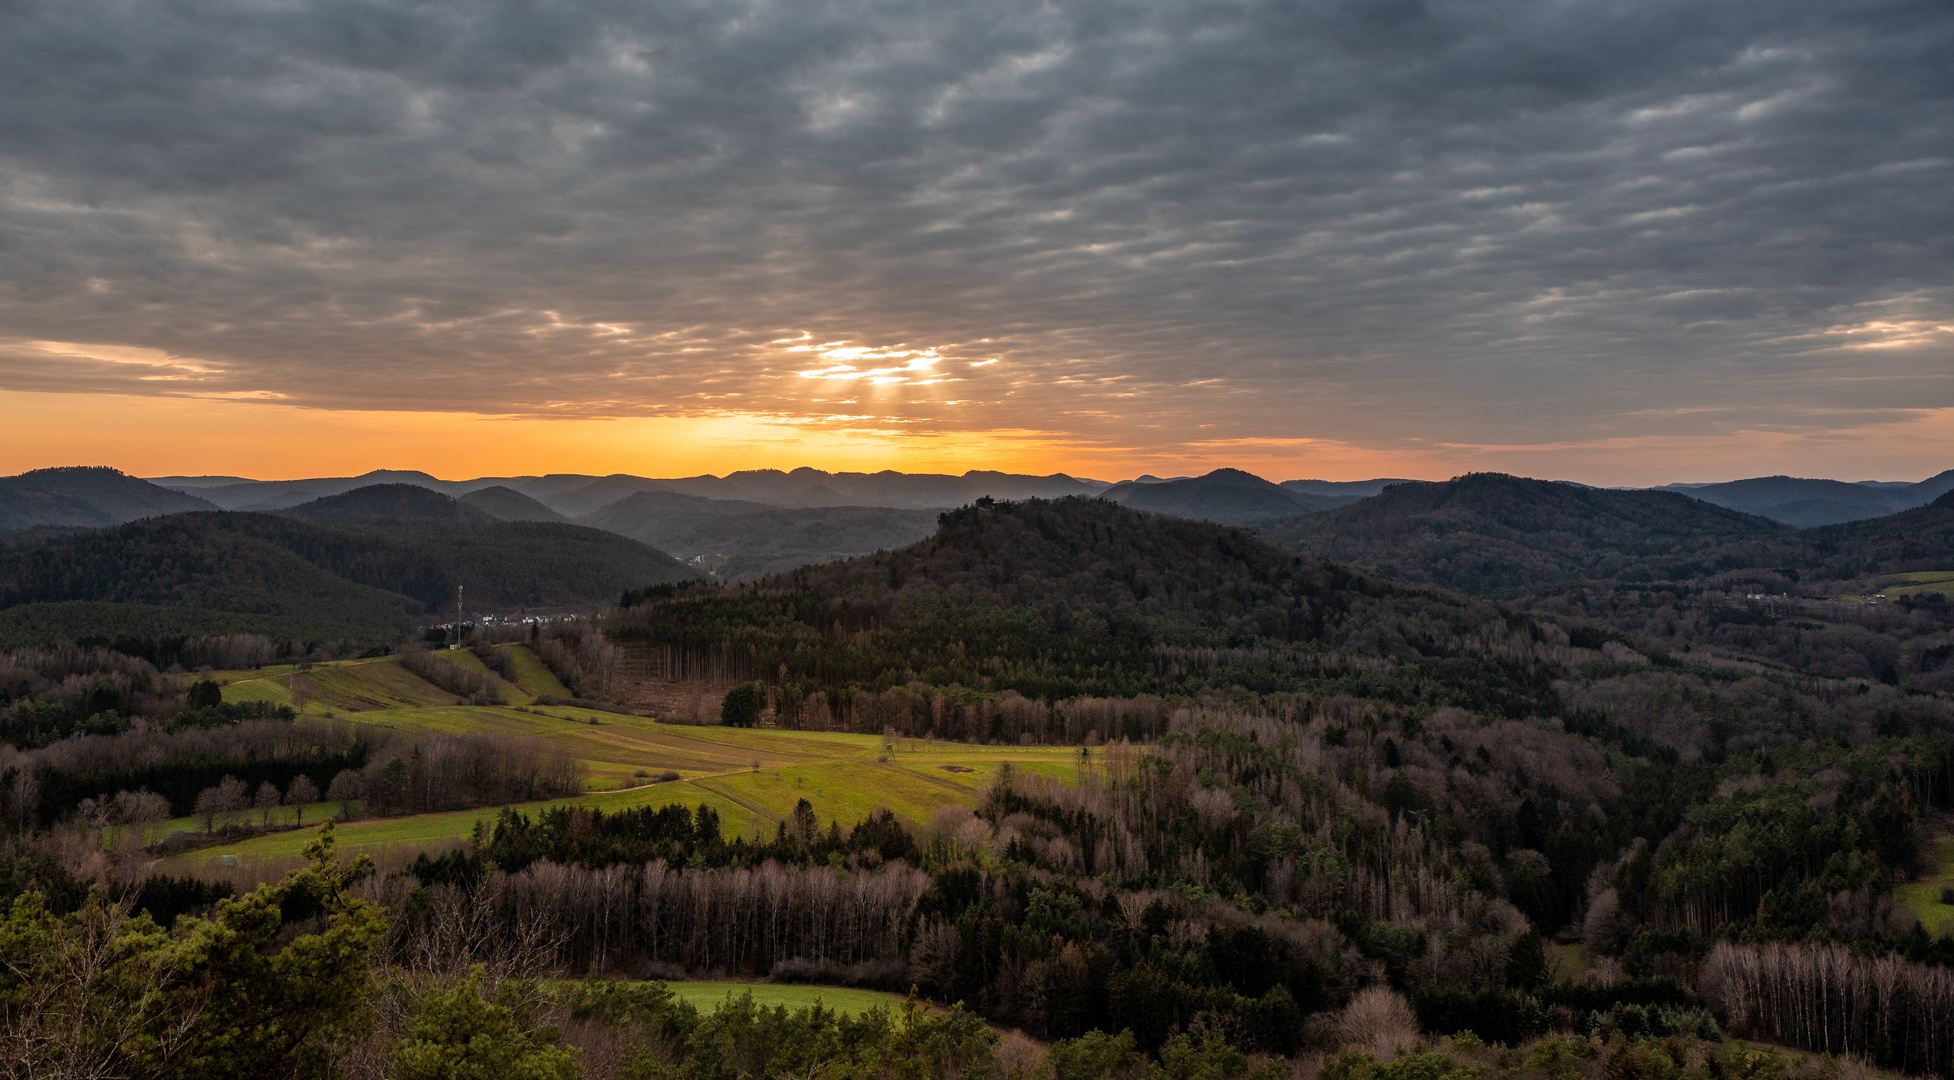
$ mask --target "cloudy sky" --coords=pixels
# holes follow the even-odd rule
[[[1430,0],[956,3],[915,0],[375,0],[0,0],[0,403],[20,424],[0,441],[0,468],[103,461],[134,471],[282,475],[417,466],[440,472],[690,472],[760,466],[1058,469],[1105,477],[1239,464],[1275,477],[1444,476],[1475,467],[1620,484],[1791,473],[1912,480],[1954,466],[1954,7],[1945,0]]]

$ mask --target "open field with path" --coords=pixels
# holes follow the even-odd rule
[[[924,825],[940,806],[971,805],[1005,765],[1029,774],[1076,780],[1081,760],[1077,747],[996,746],[842,733],[675,725],[637,716],[564,706],[463,706],[387,658],[316,665],[307,673],[282,668],[250,673],[224,673],[226,699],[289,701],[294,678],[308,679],[348,705],[327,706],[318,695],[305,703],[306,716],[326,715],[409,734],[485,732],[548,741],[588,765],[590,792],[582,797],[520,804],[528,813],[563,803],[615,810],[676,804],[711,806],[719,813],[726,836],[768,837],[805,797],[820,820],[850,826],[883,807],[912,825]],[[493,822],[500,808],[479,809],[349,821],[337,829],[343,851],[376,853],[442,849],[464,841],[478,821]],[[229,855],[246,862],[297,858],[313,833],[305,829],[261,836],[168,858],[160,869],[177,873],[206,869]],[[151,837],[201,827],[186,817],[148,830]],[[308,825],[337,811],[336,804],[318,804],[305,813]],[[290,821],[291,809],[280,809],[276,819]]]

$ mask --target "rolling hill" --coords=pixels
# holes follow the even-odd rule
[[[935,512],[876,507],[781,508],[755,502],[701,498],[663,490],[642,491],[578,519],[579,523],[631,537],[688,561],[696,558],[723,580],[742,580],[912,543],[931,534],[937,525]]]
[[[1716,568],[1732,541],[1780,539],[1791,531],[1779,523],[1701,502],[1674,492],[1609,490],[1481,472],[1444,482],[1393,485],[1374,497],[1329,512],[1262,525],[1263,534],[1303,552],[1405,578],[1487,595],[1532,590],[1583,578],[1696,576]]]
[[[211,501],[174,491],[107,467],[68,467],[36,470],[0,479],[0,529],[21,529],[42,526],[103,527],[166,514],[215,509]]]
[[[1258,524],[1258,532],[1297,550],[1402,578],[1488,595],[1547,592],[1590,578],[1635,582],[1696,579],[1745,570],[1793,571],[1808,582],[1840,582],[1880,575],[1954,568],[1954,493],[1944,494],[1931,504],[1882,517],[1803,529],[1697,500],[1675,491],[1602,489],[1494,474],[1469,474],[1443,483],[1395,485],[1377,496],[1326,513]]]
[[[460,498],[460,502],[486,513],[499,520],[518,521],[567,521],[563,515],[532,498],[505,486],[497,485],[469,492]]]
[[[1954,488],[1954,469],[1917,483],[1848,483],[1835,480],[1772,476],[1712,484],[1670,485],[1660,490],[1677,490],[1688,496],[1728,508],[1744,511],[1804,528],[1882,517],[1927,504]]]
[[[1724,559],[1735,565],[1794,568],[1809,580],[1840,581],[1891,574],[1954,569],[1954,490],[1925,505],[1876,519],[1854,521],[1807,529],[1763,543],[1732,544]]]
[[[520,484],[536,478],[479,478],[461,481],[444,481],[420,470],[375,470],[354,477],[324,477],[269,481],[217,476],[203,477],[185,476],[157,477],[153,482],[171,489],[196,495],[223,509],[260,512],[286,509],[314,500],[376,485],[407,484],[455,497],[488,486]]]
[[[1113,486],[1099,493],[1097,497],[1139,510],[1220,523],[1242,523],[1288,517],[1327,510],[1356,501],[1357,495],[1321,495],[1291,490],[1240,470],[1223,468],[1198,477],[1150,482],[1131,481]]]
[[[522,489],[522,493],[536,499],[552,509],[573,519],[585,516],[640,492],[674,490],[661,481],[623,474],[598,478],[545,477],[531,489]],[[697,497],[731,500],[739,498],[739,492],[723,488],[717,494],[705,495],[694,492]],[[573,486],[563,487],[564,480],[583,480]]]
[[[152,519],[0,551],[0,608],[78,601],[285,617],[337,628],[354,627],[375,633],[397,632],[415,619],[451,604],[457,586],[465,586],[472,611],[587,607],[608,602],[624,589],[690,579],[694,573],[661,552],[614,534],[570,524],[414,518],[312,521],[279,515],[201,512]]]
[[[703,658],[739,653],[796,694],[822,693],[835,702],[864,689],[886,691],[918,683],[1015,691],[1029,698],[1186,693],[1205,687],[1391,695],[1406,701],[1458,702],[1517,715],[1544,707],[1551,694],[1548,677],[1525,663],[1496,662],[1478,652],[1479,628],[1506,625],[1492,606],[1426,588],[1396,585],[1360,570],[1297,556],[1245,529],[1137,511],[1094,497],[971,506],[946,513],[935,536],[905,548],[779,575],[738,591],[708,585],[651,590],[631,596],[613,637]]]
[[[374,519],[417,519],[483,523],[502,519],[484,510],[433,490],[406,483],[388,483],[361,487],[341,494],[324,497],[283,510],[283,515],[316,521],[350,521]]]

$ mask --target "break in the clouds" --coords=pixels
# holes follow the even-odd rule
[[[0,0],[0,389],[237,396],[332,408],[448,409],[535,416],[749,413],[947,430],[1008,427],[1093,437],[1534,443],[1734,429],[1842,429],[1954,403],[1954,8],[1944,0],[1785,0],[928,3],[906,0],[405,2]]]

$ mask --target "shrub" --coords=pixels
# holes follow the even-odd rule
[[[483,966],[476,965],[465,980],[447,990],[432,994],[419,1005],[409,1035],[396,1040],[393,1047],[394,1077],[404,1080],[573,1080],[580,1075],[577,1050],[558,1046],[559,1036],[554,1027],[532,1028],[524,1015],[503,1000],[489,1001],[482,996]]]

